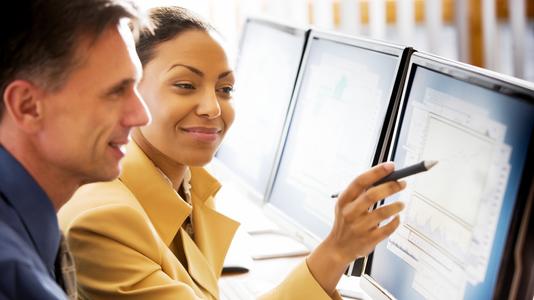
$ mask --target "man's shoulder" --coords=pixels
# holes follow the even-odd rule
[[[38,276],[48,276],[45,267],[37,253],[18,235],[16,231],[7,224],[1,221],[0,222],[0,269],[7,274],[13,274],[19,276],[24,276],[31,273],[42,274]],[[5,285],[7,278],[4,278],[0,281],[1,285]]]
[[[65,295],[48,273],[37,254],[23,241],[11,227],[0,220],[0,268],[3,274],[9,274],[9,276],[0,276],[0,296],[10,299],[65,299]]]
[[[29,266],[33,265],[36,261],[37,255],[30,247],[17,233],[13,228],[4,222],[0,220],[0,264],[25,264]]]

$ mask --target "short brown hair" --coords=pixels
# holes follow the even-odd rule
[[[146,27],[141,31],[136,44],[136,49],[143,67],[153,58],[155,48],[160,44],[171,39],[188,30],[199,30],[207,32],[216,30],[211,25],[190,11],[184,8],[176,6],[169,6],[165,7],[158,7],[151,10],[149,15],[151,27]]]
[[[140,11],[134,3],[128,0],[18,0],[8,2],[7,7],[2,7],[1,17],[0,78],[0,90],[2,97],[0,104],[0,119],[3,114],[4,106],[3,95],[9,83],[17,79],[25,79],[33,82],[48,90],[54,90],[58,89],[76,66],[76,53],[81,37],[96,38],[104,31],[107,26],[118,23],[121,18],[128,18],[139,27]]]

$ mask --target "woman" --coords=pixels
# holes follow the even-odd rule
[[[220,185],[201,167],[211,160],[224,135],[230,127],[234,117],[231,99],[234,76],[229,66],[227,57],[212,28],[183,9],[174,7],[156,9],[151,16],[155,24],[154,32],[142,32],[137,48],[144,70],[144,77],[138,87],[154,119],[151,124],[135,131],[122,165],[120,178],[112,182],[92,184],[81,188],[59,214],[61,226],[66,233],[76,260],[79,282],[85,295],[95,299],[218,299],[217,281],[220,276],[225,255],[238,223],[214,211],[213,200]],[[385,164],[376,167],[358,177],[339,198],[336,210],[336,219],[331,233],[286,279],[282,284],[263,297],[267,299],[321,299],[340,298],[334,288],[347,265],[357,257],[365,255],[398,226],[398,217],[383,227],[376,227],[379,222],[397,214],[402,208],[402,204],[396,203],[373,212],[367,211],[375,202],[404,188],[404,183],[392,182],[371,188],[373,182],[392,172],[393,164]]]

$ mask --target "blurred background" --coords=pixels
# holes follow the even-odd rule
[[[534,0],[141,0],[142,5],[149,7],[164,5],[178,5],[191,9],[209,21],[223,34],[231,49],[237,49],[240,35],[245,19],[251,16],[257,16],[271,19],[298,26],[312,26],[319,29],[337,31],[411,46],[418,50],[428,52],[534,82]]]

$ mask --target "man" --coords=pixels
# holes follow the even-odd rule
[[[149,117],[136,89],[142,70],[127,21],[137,20],[137,11],[131,4],[118,0],[25,0],[2,8],[1,20],[17,20],[9,24],[2,24],[0,58],[0,169],[0,299],[62,299],[76,297],[74,283],[65,281],[62,263],[69,256],[60,251],[62,240],[55,213],[71,196],[80,185],[89,182],[111,180],[119,174],[119,161],[124,155],[124,146],[128,143],[130,128],[148,123]]]

